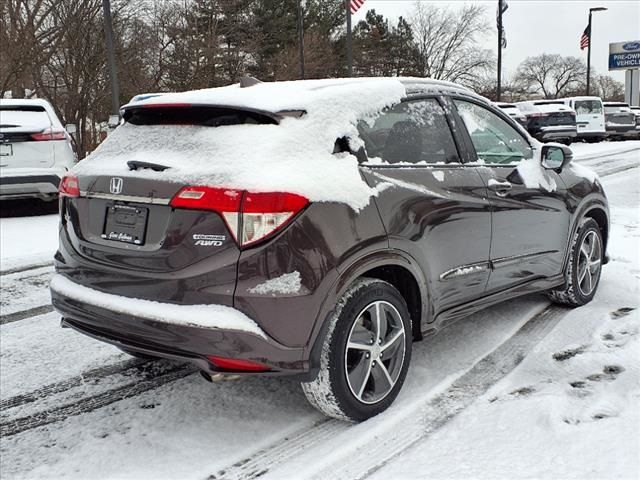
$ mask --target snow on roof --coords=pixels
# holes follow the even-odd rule
[[[43,99],[0,99],[0,106],[39,106],[51,109],[51,106],[49,102]]]
[[[349,137],[355,150],[362,145],[356,126],[359,120],[372,118],[382,110],[399,102],[408,93],[403,81],[393,78],[343,79],[264,83],[245,88],[236,85],[219,88],[168,94],[136,102],[135,106],[180,103],[234,107],[275,112],[286,110],[306,110],[306,114],[299,118],[283,118],[279,125],[252,125],[248,124],[213,127],[193,125],[135,125],[126,123],[118,128],[88,157],[73,169],[78,174],[142,177],[193,185],[204,185],[260,191],[285,191],[300,194],[311,200],[346,203],[356,210],[363,208],[377,192],[362,181],[356,157],[348,153],[333,154],[336,139]],[[163,172],[144,170],[129,171],[127,163],[130,159],[158,163],[171,167]],[[454,88],[447,83],[422,81],[421,88]]]

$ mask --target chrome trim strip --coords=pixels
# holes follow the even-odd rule
[[[556,250],[550,250],[552,251],[547,251],[530,254],[524,254],[506,257],[502,257],[491,261],[492,265],[494,269],[509,266],[520,262],[525,259],[527,260],[539,257],[545,256],[559,252]]]
[[[110,194],[98,192],[92,192],[80,191],[80,197],[120,201],[141,203],[148,204],[153,204],[168,205],[172,199],[169,198],[161,198],[137,196],[122,195],[116,194]]]
[[[474,274],[486,271],[490,269],[489,263],[487,262],[478,263],[459,266],[444,272],[440,276],[440,280],[443,281],[449,280],[451,279]]]

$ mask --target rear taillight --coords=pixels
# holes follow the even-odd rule
[[[216,367],[226,371],[241,372],[262,372],[269,371],[270,367],[257,362],[240,359],[236,359],[214,356],[207,356],[208,360],[213,363]]]
[[[80,193],[78,179],[76,176],[70,175],[65,175],[62,179],[59,185],[59,197],[79,197]]]
[[[309,203],[308,199],[295,194],[283,192],[272,192],[256,193],[230,189],[206,187],[183,187],[171,201],[171,207],[189,209],[214,211],[220,214],[225,221],[229,230],[238,244],[244,247],[252,245],[265,239],[282,228]]]
[[[50,128],[38,133],[31,134],[30,137],[32,141],[42,141],[63,140],[67,140],[67,133],[63,130],[54,130]]]

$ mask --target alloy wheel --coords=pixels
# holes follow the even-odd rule
[[[595,290],[599,276],[601,267],[602,253],[601,242],[599,237],[595,231],[592,230],[587,233],[583,239],[579,252],[577,271],[578,286],[581,292],[584,296],[588,296]]]
[[[348,384],[352,394],[361,402],[367,404],[374,404],[385,398],[391,392],[401,373],[405,355],[405,332],[402,319],[398,311],[391,303],[384,301],[377,301],[370,304],[359,313],[350,331],[346,348],[344,365]]]

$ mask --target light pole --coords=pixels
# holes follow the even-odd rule
[[[107,53],[107,60],[109,72],[109,76],[111,85],[112,101],[112,115],[119,115],[119,109],[120,105],[119,96],[119,88],[114,44],[110,0],[102,0],[104,20],[104,28]]]
[[[589,34],[588,52],[587,61],[587,76],[586,91],[586,95],[589,96],[590,92],[590,72],[591,56],[592,22],[592,13],[599,11],[605,11],[608,9],[605,7],[595,7],[589,9],[589,14],[588,27],[587,27]]]

